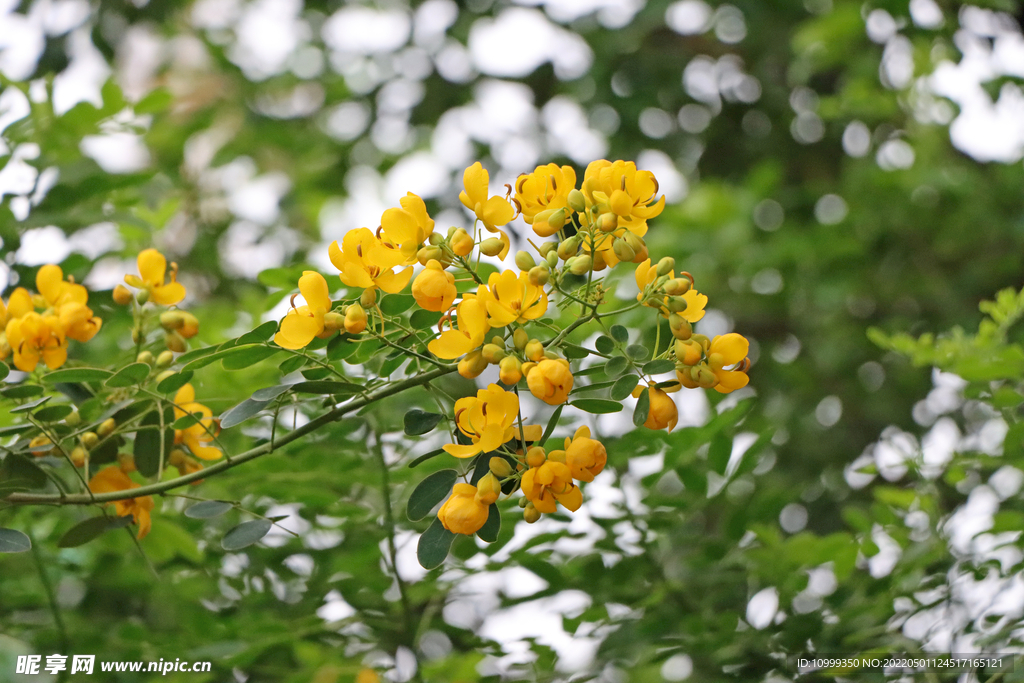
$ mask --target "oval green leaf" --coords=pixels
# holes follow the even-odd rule
[[[414,298],[410,295],[394,294],[390,294],[383,297],[380,303],[380,308],[383,313],[387,315],[397,315],[409,309],[415,303]]]
[[[355,394],[360,392],[364,388],[357,384],[346,382],[319,380],[301,382],[294,384],[289,388],[298,393],[303,393],[325,395],[348,394]]]
[[[222,361],[222,366],[227,370],[237,370],[247,368],[268,358],[280,352],[280,348],[263,345],[251,345],[232,349],[225,354]]]
[[[7,398],[16,399],[21,399],[39,395],[43,393],[43,389],[41,386],[29,384],[17,384],[0,389],[0,394]]]
[[[642,361],[649,357],[650,353],[649,349],[645,346],[641,344],[632,344],[626,348],[626,355],[631,359],[635,361]]]
[[[44,422],[55,422],[63,419],[69,415],[73,410],[72,406],[64,403],[59,405],[47,406],[35,412],[33,416],[37,421]]]
[[[43,375],[42,379],[49,383],[96,382],[103,381],[113,376],[113,373],[107,370],[96,368],[86,368],[69,368],[56,370]]]
[[[184,510],[184,516],[195,519],[210,519],[224,514],[233,508],[232,504],[224,501],[214,500],[207,500],[194,504]]]
[[[266,407],[268,402],[254,400],[250,398],[243,401],[229,410],[221,416],[221,427],[225,429],[230,428],[247,420],[256,415]]]
[[[570,405],[576,408],[592,414],[606,414],[618,412],[622,410],[623,406],[621,402],[603,399],[580,399],[570,403]]]
[[[633,390],[639,382],[639,377],[631,374],[619,378],[612,387],[609,394],[613,400],[620,401],[630,396]]]
[[[27,535],[20,531],[7,528],[0,528],[0,553],[15,553],[27,551],[31,549],[31,540]]]
[[[615,341],[619,343],[626,343],[628,340],[628,331],[623,325],[613,325],[610,329],[610,334]]]
[[[133,521],[131,516],[112,518],[101,515],[84,520],[67,531],[57,542],[57,547],[62,548],[78,547],[93,540],[109,530],[124,527]]]
[[[444,528],[439,519],[435,518],[432,524],[420,537],[417,548],[417,558],[421,565],[428,570],[436,568],[444,562],[450,550],[455,534]]]
[[[672,360],[666,359],[660,359],[648,362],[643,367],[643,373],[650,375],[654,375],[675,371],[675,364]]]
[[[488,543],[492,543],[497,540],[501,524],[501,517],[497,505],[493,504],[489,506],[488,518],[476,535],[482,540]]]
[[[621,356],[612,357],[605,366],[605,371],[609,377],[613,377],[619,375],[627,368],[628,364],[627,359]]]
[[[633,424],[638,427],[643,425],[646,421],[648,417],[650,406],[650,391],[642,391],[638,399],[633,415]]]
[[[193,375],[192,370],[187,370],[170,376],[159,382],[157,386],[157,390],[162,393],[170,393],[175,392],[190,381]]]
[[[256,391],[250,397],[258,401],[270,401],[287,392],[294,385],[282,384],[263,388]]]
[[[434,507],[450,493],[457,479],[458,473],[453,469],[446,469],[431,474],[418,484],[410,496],[407,506],[407,515],[411,521],[418,521],[426,517]]]
[[[433,430],[443,417],[442,415],[417,409],[412,409],[405,414],[404,419],[404,427],[406,435],[416,436],[425,434]]]
[[[45,396],[34,401],[20,405],[14,408],[10,409],[10,413],[14,414],[28,412],[46,403],[54,397],[51,396]]]
[[[147,378],[151,370],[150,366],[145,363],[133,363],[123,368],[111,377],[105,381],[106,386],[114,388],[118,388],[127,387],[141,382]]]
[[[224,550],[233,551],[247,547],[256,543],[266,536],[272,526],[270,521],[262,519],[257,519],[244,522],[228,531],[222,539],[221,545]]]

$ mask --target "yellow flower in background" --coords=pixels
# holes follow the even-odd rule
[[[517,430],[513,430],[513,424],[517,419],[519,408],[519,400],[517,395],[506,391],[496,384],[491,384],[485,389],[478,390],[476,397],[465,397],[458,400],[454,407],[455,418],[459,431],[472,440],[471,445],[447,444],[443,448],[447,453],[459,458],[468,458],[480,453],[493,451],[508,441],[512,439]]]
[[[537,166],[532,173],[519,175],[515,184],[516,193],[515,197],[525,221],[533,226],[536,215],[545,211],[568,207],[568,193],[576,187],[576,173],[572,167],[550,163],[544,166]]]
[[[371,669],[362,669],[357,675],[355,683],[380,683],[380,680],[376,672]]]
[[[184,286],[176,281],[177,269],[177,264],[171,262],[170,282],[165,282],[167,267],[167,262],[165,257],[155,249],[150,248],[142,251],[138,256],[137,263],[141,277],[130,274],[125,276],[125,282],[131,286],[148,291],[150,301],[162,305],[172,305],[180,302],[186,297],[186,290]]]
[[[423,200],[418,196],[410,192],[400,200],[401,208],[391,208],[385,211],[381,218],[381,241],[384,246],[397,250],[403,256],[402,265],[409,265],[415,262],[419,248],[433,234],[434,222],[429,216]]]
[[[574,379],[568,362],[564,359],[544,359],[528,370],[527,374],[527,383],[532,394],[537,398],[550,405],[558,405],[566,401],[574,383]]]
[[[316,271],[305,271],[298,281],[298,287],[307,304],[297,308],[292,308],[281,322],[280,329],[274,337],[275,343],[284,348],[295,349],[305,347],[319,334],[324,332],[324,316],[331,308],[332,304],[326,279]]]
[[[329,246],[329,256],[331,261],[340,272],[341,281],[347,286],[368,289],[378,287],[387,293],[396,293],[404,289],[412,274],[412,267],[407,267],[399,273],[392,272],[394,267],[404,263],[404,256],[397,250],[384,247],[368,228],[359,228],[348,232],[344,237],[340,249],[336,240]]]
[[[497,195],[488,197],[489,189],[489,174],[478,161],[465,170],[463,178],[464,186],[464,191],[460,193],[459,197],[464,206],[474,213],[488,231],[493,232],[498,232],[496,226],[505,225],[515,217],[515,210],[507,200]]]
[[[740,369],[724,370],[725,367],[743,363],[749,351],[749,341],[737,333],[715,336],[711,343],[708,353],[708,365],[718,381],[714,388],[721,393],[729,393],[747,385],[749,378],[745,371]]]
[[[154,507],[154,502],[151,496],[144,496],[114,502],[116,514],[120,517],[131,515],[139,528],[137,538],[141,540],[148,534],[151,528],[151,518],[150,514]],[[93,493],[108,493],[139,488],[138,484],[133,481],[116,464],[105,468],[96,473],[90,480],[88,486]]]
[[[666,392],[661,389],[652,386],[650,387],[636,387],[632,393],[633,397],[638,398],[645,390],[649,395],[649,411],[644,426],[653,430],[667,429],[670,433],[678,421],[678,409],[676,405]]]
[[[24,372],[32,372],[41,359],[50,370],[55,369],[63,365],[67,358],[67,340],[57,315],[44,316],[31,310],[18,317],[9,316],[12,307],[8,307],[9,318],[5,330],[7,341],[13,353],[13,361],[16,368]]]
[[[439,338],[431,341],[428,345],[428,350],[437,357],[448,360],[458,358],[476,349],[482,345],[486,334],[490,329],[484,304],[478,298],[466,298],[457,306],[456,321],[457,329],[452,329],[441,332]]]
[[[425,310],[436,312],[447,310],[455,299],[457,292],[454,279],[454,275],[446,271],[437,260],[432,259],[427,262],[425,269],[413,280],[412,293],[418,305]]]
[[[438,517],[445,529],[453,533],[471,535],[479,531],[487,520],[489,512],[489,506],[478,499],[476,486],[464,483],[455,483],[451,495],[438,511]]]
[[[572,483],[572,475],[569,466],[564,463],[549,459],[538,467],[531,467],[522,475],[521,487],[524,495],[541,513],[553,513],[556,509],[556,503],[560,503],[572,512],[578,510],[582,503],[582,491]]]
[[[510,269],[499,273],[495,272],[490,274],[487,286],[480,286],[476,295],[486,305],[490,327],[502,327],[517,321],[522,323],[539,318],[547,311],[548,299],[543,287],[531,283],[527,272],[516,273]]]
[[[176,420],[189,414],[200,414],[199,423],[182,430],[175,430],[175,443],[186,445],[195,456],[204,460],[216,460],[222,456],[222,451],[217,447],[205,445],[215,440],[214,436],[220,428],[217,421],[213,419],[211,409],[204,405],[195,401],[195,391],[191,384],[185,384],[176,393],[174,399],[174,411]]]
[[[605,446],[591,437],[590,429],[586,426],[580,426],[572,438],[565,439],[565,448],[566,464],[569,468],[574,479],[590,483],[604,468],[607,462],[607,452]]]

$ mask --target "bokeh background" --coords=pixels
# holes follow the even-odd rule
[[[357,421],[207,483],[205,497],[241,498],[299,534],[274,533],[249,553],[224,553],[215,524],[180,517],[185,500],[163,500],[142,559],[126,539],[112,535],[80,549],[57,550],[51,541],[76,521],[76,511],[0,508],[0,518],[33,528],[39,554],[0,557],[0,666],[20,652],[96,653],[111,659],[210,658],[215,673],[168,676],[166,681],[349,681],[366,665],[392,681],[531,681],[790,680],[797,674],[784,655],[801,652],[1013,650],[1018,644],[1024,596],[1019,545],[1021,432],[1012,430],[1020,395],[994,407],[957,376],[917,366],[870,341],[868,329],[917,334],[978,326],[980,301],[1024,282],[1024,44],[1017,1],[793,0],[613,0],[353,2],[306,0],[37,0],[0,2],[0,289],[5,295],[43,263],[56,262],[90,286],[106,331],[78,354],[101,363],[129,353],[129,318],[108,295],[143,247],[156,246],[179,263],[204,344],[219,342],[281,315],[303,263],[333,274],[325,246],[352,228],[370,226],[408,190],[423,196],[440,228],[469,222],[458,201],[462,170],[479,158],[491,172],[492,191],[549,160],[583,169],[594,158],[628,159],[655,173],[669,204],[647,235],[651,254],[674,256],[711,298],[702,333],[740,332],[751,338],[751,386],[724,399],[691,391],[678,395],[683,427],[670,435],[631,431],[607,418],[594,425],[607,439],[612,461],[575,517],[505,527],[498,544],[460,543],[445,570],[426,573],[415,562],[416,526],[399,514],[415,477],[403,464],[436,446],[399,436],[407,398],[374,414],[392,472],[399,571],[410,586],[409,601],[400,601],[386,556],[385,506],[365,427]],[[210,368],[200,389],[216,412],[237,402],[238,392],[278,383],[281,372],[271,364],[237,376]],[[39,567],[54,584],[64,627],[54,625]],[[226,438],[241,446],[261,436],[259,426]],[[638,312],[631,325],[653,335],[652,321]]]

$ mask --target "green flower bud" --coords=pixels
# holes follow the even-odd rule
[[[549,268],[553,268],[557,267],[559,258],[557,250],[551,250],[546,254],[545,260]]]
[[[480,252],[488,256],[498,256],[504,248],[504,245],[500,239],[496,238],[489,238],[480,243]]]
[[[569,192],[567,198],[568,205],[576,212],[584,212],[586,209],[586,199],[584,194],[579,190],[575,188]]]
[[[677,296],[669,296],[667,307],[671,313],[680,313],[685,311],[687,307],[687,303],[684,298]]]
[[[65,423],[70,427],[74,427],[82,423],[82,419],[78,410],[74,410],[64,418]]]
[[[431,233],[428,240],[429,244],[433,246],[439,246],[445,242],[445,239],[438,233]]]
[[[673,257],[664,257],[657,263],[657,274],[661,276],[668,275],[675,267],[675,261]]]
[[[593,268],[593,258],[588,254],[584,254],[575,258],[569,269],[573,274],[580,275],[588,273]]]
[[[164,368],[168,367],[172,364],[174,360],[174,356],[173,352],[169,350],[165,350],[158,355],[156,359],[156,363],[157,367]]]
[[[362,293],[360,297],[360,304],[365,308],[373,307],[376,304],[377,298],[376,288],[366,288]]]
[[[149,289],[140,289],[136,294],[135,298],[139,305],[143,305],[148,301],[150,294]]]
[[[528,271],[536,265],[536,261],[530,253],[523,250],[521,250],[516,253],[515,259],[515,263],[518,268],[523,271]]]
[[[503,479],[511,475],[512,471],[512,467],[504,457],[494,456],[489,459],[489,466],[490,472],[500,479]]]
[[[609,233],[614,231],[618,226],[618,217],[613,213],[605,213],[600,215],[597,221],[597,228],[603,232]]]
[[[664,286],[665,292],[671,295],[682,295],[689,291],[691,287],[691,281],[687,278],[675,278],[666,282]]]
[[[615,255],[620,261],[627,262],[632,262],[635,257],[635,252],[623,238],[615,238],[612,244],[612,249]]]
[[[529,274],[528,275],[530,283],[536,286],[544,286],[549,280],[550,274],[548,268],[545,266],[535,266],[529,270]]]
[[[482,351],[483,357],[489,364],[497,364],[505,357],[506,353],[502,347],[493,343],[483,345]]]
[[[555,242],[545,242],[539,247],[539,251],[542,257],[547,257],[549,253],[557,249],[559,243]]]
[[[557,253],[560,258],[564,260],[567,260],[575,255],[579,249],[580,240],[578,236],[572,236],[561,242],[557,249]]]
[[[144,350],[137,355],[136,362],[151,365],[155,360],[153,355],[149,350]]]
[[[513,342],[516,349],[523,350],[529,341],[529,335],[523,328],[517,328],[513,334]]]
[[[692,324],[676,313],[672,313],[669,318],[670,328],[674,337],[680,340],[686,340],[690,339],[693,333]]]

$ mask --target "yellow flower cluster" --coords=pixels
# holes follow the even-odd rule
[[[36,287],[38,294],[33,295],[20,286],[12,292],[6,304],[0,299],[0,361],[13,353],[13,364],[19,371],[32,372],[41,360],[49,369],[57,369],[67,360],[68,339],[86,343],[100,330],[102,322],[87,305],[88,293],[84,286],[77,284],[70,277],[65,281],[62,269],[56,265],[44,265],[36,273]]]

